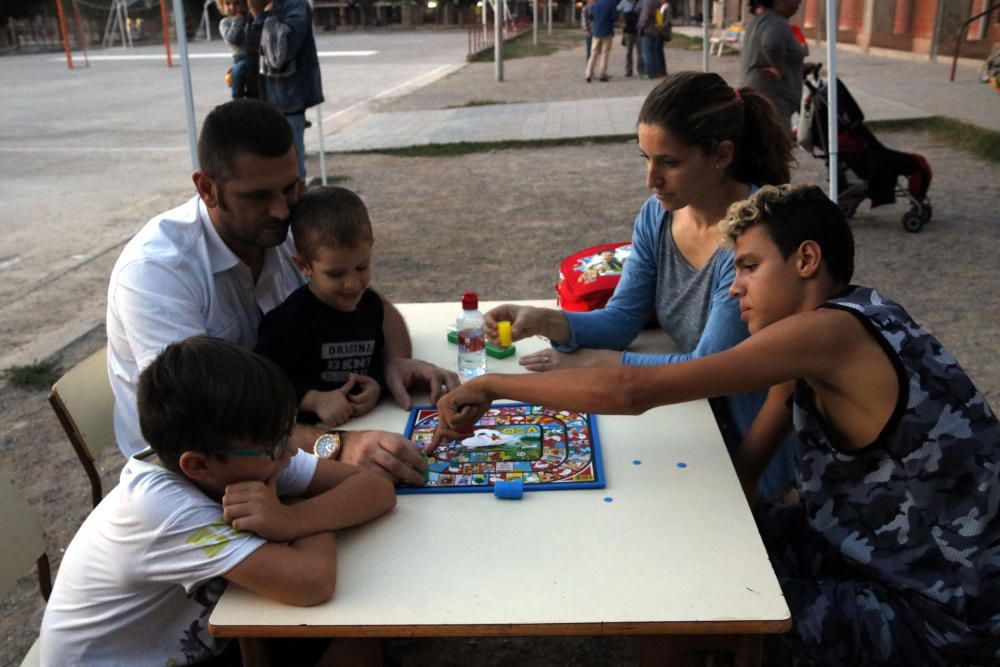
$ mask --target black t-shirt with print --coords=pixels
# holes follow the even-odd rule
[[[265,315],[260,325],[255,352],[272,360],[285,372],[294,387],[298,402],[309,390],[328,391],[340,388],[352,373],[373,377],[385,390],[384,363],[383,304],[377,293],[368,288],[354,312],[342,312],[320,301],[306,285],[293,292],[282,304]],[[300,421],[318,421],[313,413],[302,413]]]

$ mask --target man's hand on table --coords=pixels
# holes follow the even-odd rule
[[[347,432],[342,433],[343,450],[339,459],[343,462],[376,472],[391,479],[394,483],[401,480],[416,485],[423,485],[425,481],[422,471],[428,465],[420,454],[420,449],[411,441],[396,433],[372,430]]]
[[[417,385],[429,388],[431,402],[435,403],[445,393],[454,389],[460,384],[457,374],[424,361],[406,358],[393,358],[386,365],[386,383],[396,402],[404,409],[409,410],[412,406],[412,399],[409,390]]]
[[[422,472],[426,467],[426,463],[420,455],[420,449],[412,442],[399,434],[385,431],[370,430],[368,431],[341,431],[342,449],[339,461],[378,473],[395,483],[402,480],[412,484],[423,485],[425,481]],[[291,442],[297,447],[311,453],[316,439],[329,430],[321,425],[317,426],[297,424],[293,432]]]

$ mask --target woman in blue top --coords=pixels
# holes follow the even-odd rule
[[[748,88],[734,90],[717,74],[682,72],[666,78],[647,96],[638,118],[638,144],[647,165],[647,186],[655,193],[643,204],[634,224],[631,253],[616,291],[605,308],[587,313],[510,305],[499,306],[486,314],[486,334],[496,342],[496,322],[509,320],[514,340],[536,335],[548,337],[556,348],[521,357],[520,364],[534,371],[607,364],[664,364],[696,358],[733,347],[748,336],[747,326],[740,321],[738,302],[727,294],[735,274],[730,250],[723,248],[717,226],[731,203],[744,199],[761,185],[787,183],[792,143],[769,101]],[[722,434],[731,450],[741,441],[764,400],[764,391],[710,401]],[[677,354],[655,355],[620,351],[631,343],[654,312],[661,329],[676,343]],[[786,446],[761,478],[759,493],[769,500],[779,495],[793,480],[792,449]]]

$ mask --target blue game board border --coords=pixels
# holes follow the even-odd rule
[[[537,484],[524,485],[524,491],[556,491],[566,489],[602,489],[606,487],[603,465],[603,457],[597,425],[597,416],[592,413],[582,413],[574,411],[586,415],[592,438],[593,455],[592,459],[595,471],[595,480],[591,482],[576,482]],[[440,493],[492,493],[495,485],[490,485],[459,487],[429,487],[401,486],[396,488],[397,494],[406,495]],[[415,425],[416,416],[420,410],[437,409],[435,405],[424,405],[411,408],[403,436],[409,438]],[[494,403],[490,407],[534,407],[535,404],[525,403]],[[557,408],[548,408],[557,411]]]

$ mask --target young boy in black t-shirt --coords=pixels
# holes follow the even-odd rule
[[[373,409],[385,384],[384,369],[383,303],[379,295],[370,288],[373,234],[366,206],[355,193],[341,187],[325,187],[311,190],[300,198],[291,216],[291,228],[297,252],[292,258],[309,283],[295,291],[279,306],[264,316],[259,329],[256,352],[274,361],[289,376],[299,401],[300,417],[310,421],[317,419],[330,426],[338,426]]]

